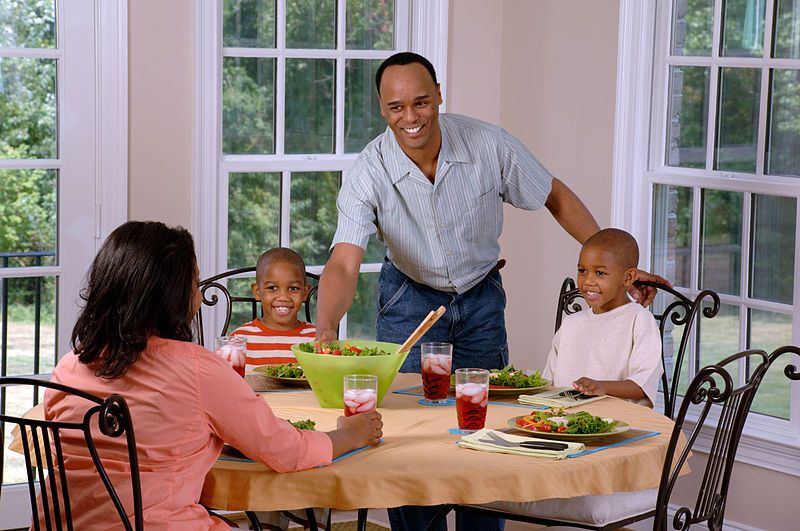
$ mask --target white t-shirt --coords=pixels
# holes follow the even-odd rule
[[[554,337],[546,365],[542,374],[544,378],[551,379],[555,386],[571,386],[574,381],[582,377],[598,380],[631,380],[642,388],[650,403],[642,402],[651,407],[655,400],[660,379],[663,371],[661,358],[662,346],[659,328],[653,315],[638,303],[632,302],[604,313],[595,314],[590,308],[565,317],[560,328]]]

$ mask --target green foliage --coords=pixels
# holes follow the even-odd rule
[[[55,40],[55,0],[2,0],[0,8],[0,47],[53,48]]]
[[[280,202],[280,173],[239,173],[229,175],[228,224],[228,268],[254,266],[259,256],[265,251],[279,244]]]

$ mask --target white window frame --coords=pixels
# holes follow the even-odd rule
[[[800,306],[800,178],[771,178],[766,182],[758,178],[763,170],[764,136],[767,116],[759,116],[758,173],[754,175],[717,171],[699,178],[696,171],[672,167],[666,168],[664,164],[664,127],[667,111],[668,79],[655,85],[654,69],[663,64],[657,53],[669,46],[669,16],[672,0],[620,0],[619,41],[615,125],[611,224],[631,231],[641,246],[641,267],[646,269],[650,266],[652,225],[651,218],[653,184],[661,183],[746,192],[756,190],[760,193],[795,197],[798,201],[795,253],[794,307]],[[737,453],[737,460],[769,469],[800,476],[800,389],[795,383],[791,387],[789,422],[751,413]],[[710,450],[713,433],[704,431],[698,441],[697,450]],[[800,344],[800,319],[794,317],[792,332],[792,344]],[[765,26],[770,33],[774,2],[767,5]],[[761,79],[762,110],[768,87],[768,79]],[[796,361],[787,356],[770,370],[781,371],[787,362]],[[719,20],[722,1],[715,0],[714,20]],[[716,77],[713,73],[709,95],[716,98]],[[741,297],[723,298],[723,302],[737,303]],[[767,63],[776,66],[788,60],[772,60]],[[745,217],[750,204],[745,200]],[[708,149],[710,154],[714,143],[709,141]],[[652,102],[660,106],[652,112]],[[696,197],[695,216],[699,204]],[[714,43],[720,38],[715,33]]]
[[[301,171],[341,171],[343,180],[357,157],[357,153],[343,153],[343,133],[337,129],[335,154],[311,155],[223,155],[221,137],[222,126],[220,85],[223,52],[221,34],[222,0],[205,3],[196,10],[195,28],[196,46],[195,64],[193,202],[192,228],[197,245],[198,263],[201,279],[227,270],[227,214],[228,174],[238,172],[281,172],[281,210],[283,218],[288,216],[290,196],[290,173]],[[448,0],[408,0],[408,12],[397,12],[398,50],[410,50],[421,54],[431,61],[440,77],[445,78],[447,70]],[[353,51],[359,58],[384,57],[385,52]],[[380,270],[380,264],[362,264],[360,273],[376,272]],[[282,219],[281,241],[288,241],[288,219]],[[339,85],[345,84],[343,72],[336,72],[337,94],[344,94]],[[208,313],[212,323],[222,321],[215,308]],[[336,101],[336,113],[344,112],[344,102]],[[320,273],[324,266],[308,267],[311,272]],[[285,0],[278,0],[278,18],[282,10]],[[442,82],[442,94],[446,101],[446,83]],[[340,324],[341,329],[346,330],[346,315]],[[259,52],[250,50],[247,55],[257,56]],[[336,57],[339,51],[333,50],[330,57]],[[344,24],[343,17],[339,16],[338,23]],[[287,53],[279,48],[278,53]]]
[[[127,42],[128,0],[58,0],[56,17],[58,44],[57,49],[2,49],[5,56],[57,58],[57,113],[59,152],[57,159],[25,161],[0,159],[0,169],[39,168],[58,170],[58,212],[57,243],[59,262],[56,266],[19,268],[3,271],[3,277],[14,278],[45,275],[58,277],[56,329],[56,352],[59,358],[68,352],[72,328],[81,305],[79,295],[86,272],[100,244],[111,231],[128,218],[128,79]],[[0,529],[27,527],[30,523],[30,503],[27,484],[4,486],[0,504]]]

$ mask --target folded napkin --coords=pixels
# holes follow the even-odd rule
[[[583,398],[575,398],[568,396],[561,396],[560,393],[573,390],[569,387],[561,387],[551,391],[534,395],[520,395],[517,401],[521,404],[535,407],[556,408],[569,408],[589,403],[603,398],[607,395],[594,396]]]
[[[563,459],[573,454],[580,453],[586,449],[583,443],[562,441],[569,445],[566,449],[561,451],[526,448],[520,446],[510,447],[497,442],[492,442],[488,434],[490,432],[501,438],[508,443],[520,443],[526,441],[554,442],[547,439],[518,436],[495,430],[483,429],[471,434],[463,436],[457,443],[460,447],[477,450],[499,453],[505,453],[535,457],[554,459]]]

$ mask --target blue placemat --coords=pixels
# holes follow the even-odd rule
[[[334,463],[363,451],[371,448],[371,445],[368,445],[355,449],[341,455],[334,459],[333,459],[331,463]],[[244,462],[254,463],[255,461],[251,459],[247,458],[230,457],[226,456],[221,456],[217,459],[225,461]],[[382,437],[380,440],[381,444],[383,441]],[[325,465],[321,465],[316,468],[318,468]]]
[[[626,444],[636,441],[652,437],[660,434],[660,432],[650,431],[645,431],[643,434],[607,445],[599,447],[591,448],[579,453],[568,455],[567,458],[574,458],[579,457]]]
[[[423,397],[417,403],[424,406],[434,407],[449,406],[455,405],[455,399],[449,398],[445,402],[439,403],[427,403]]]

